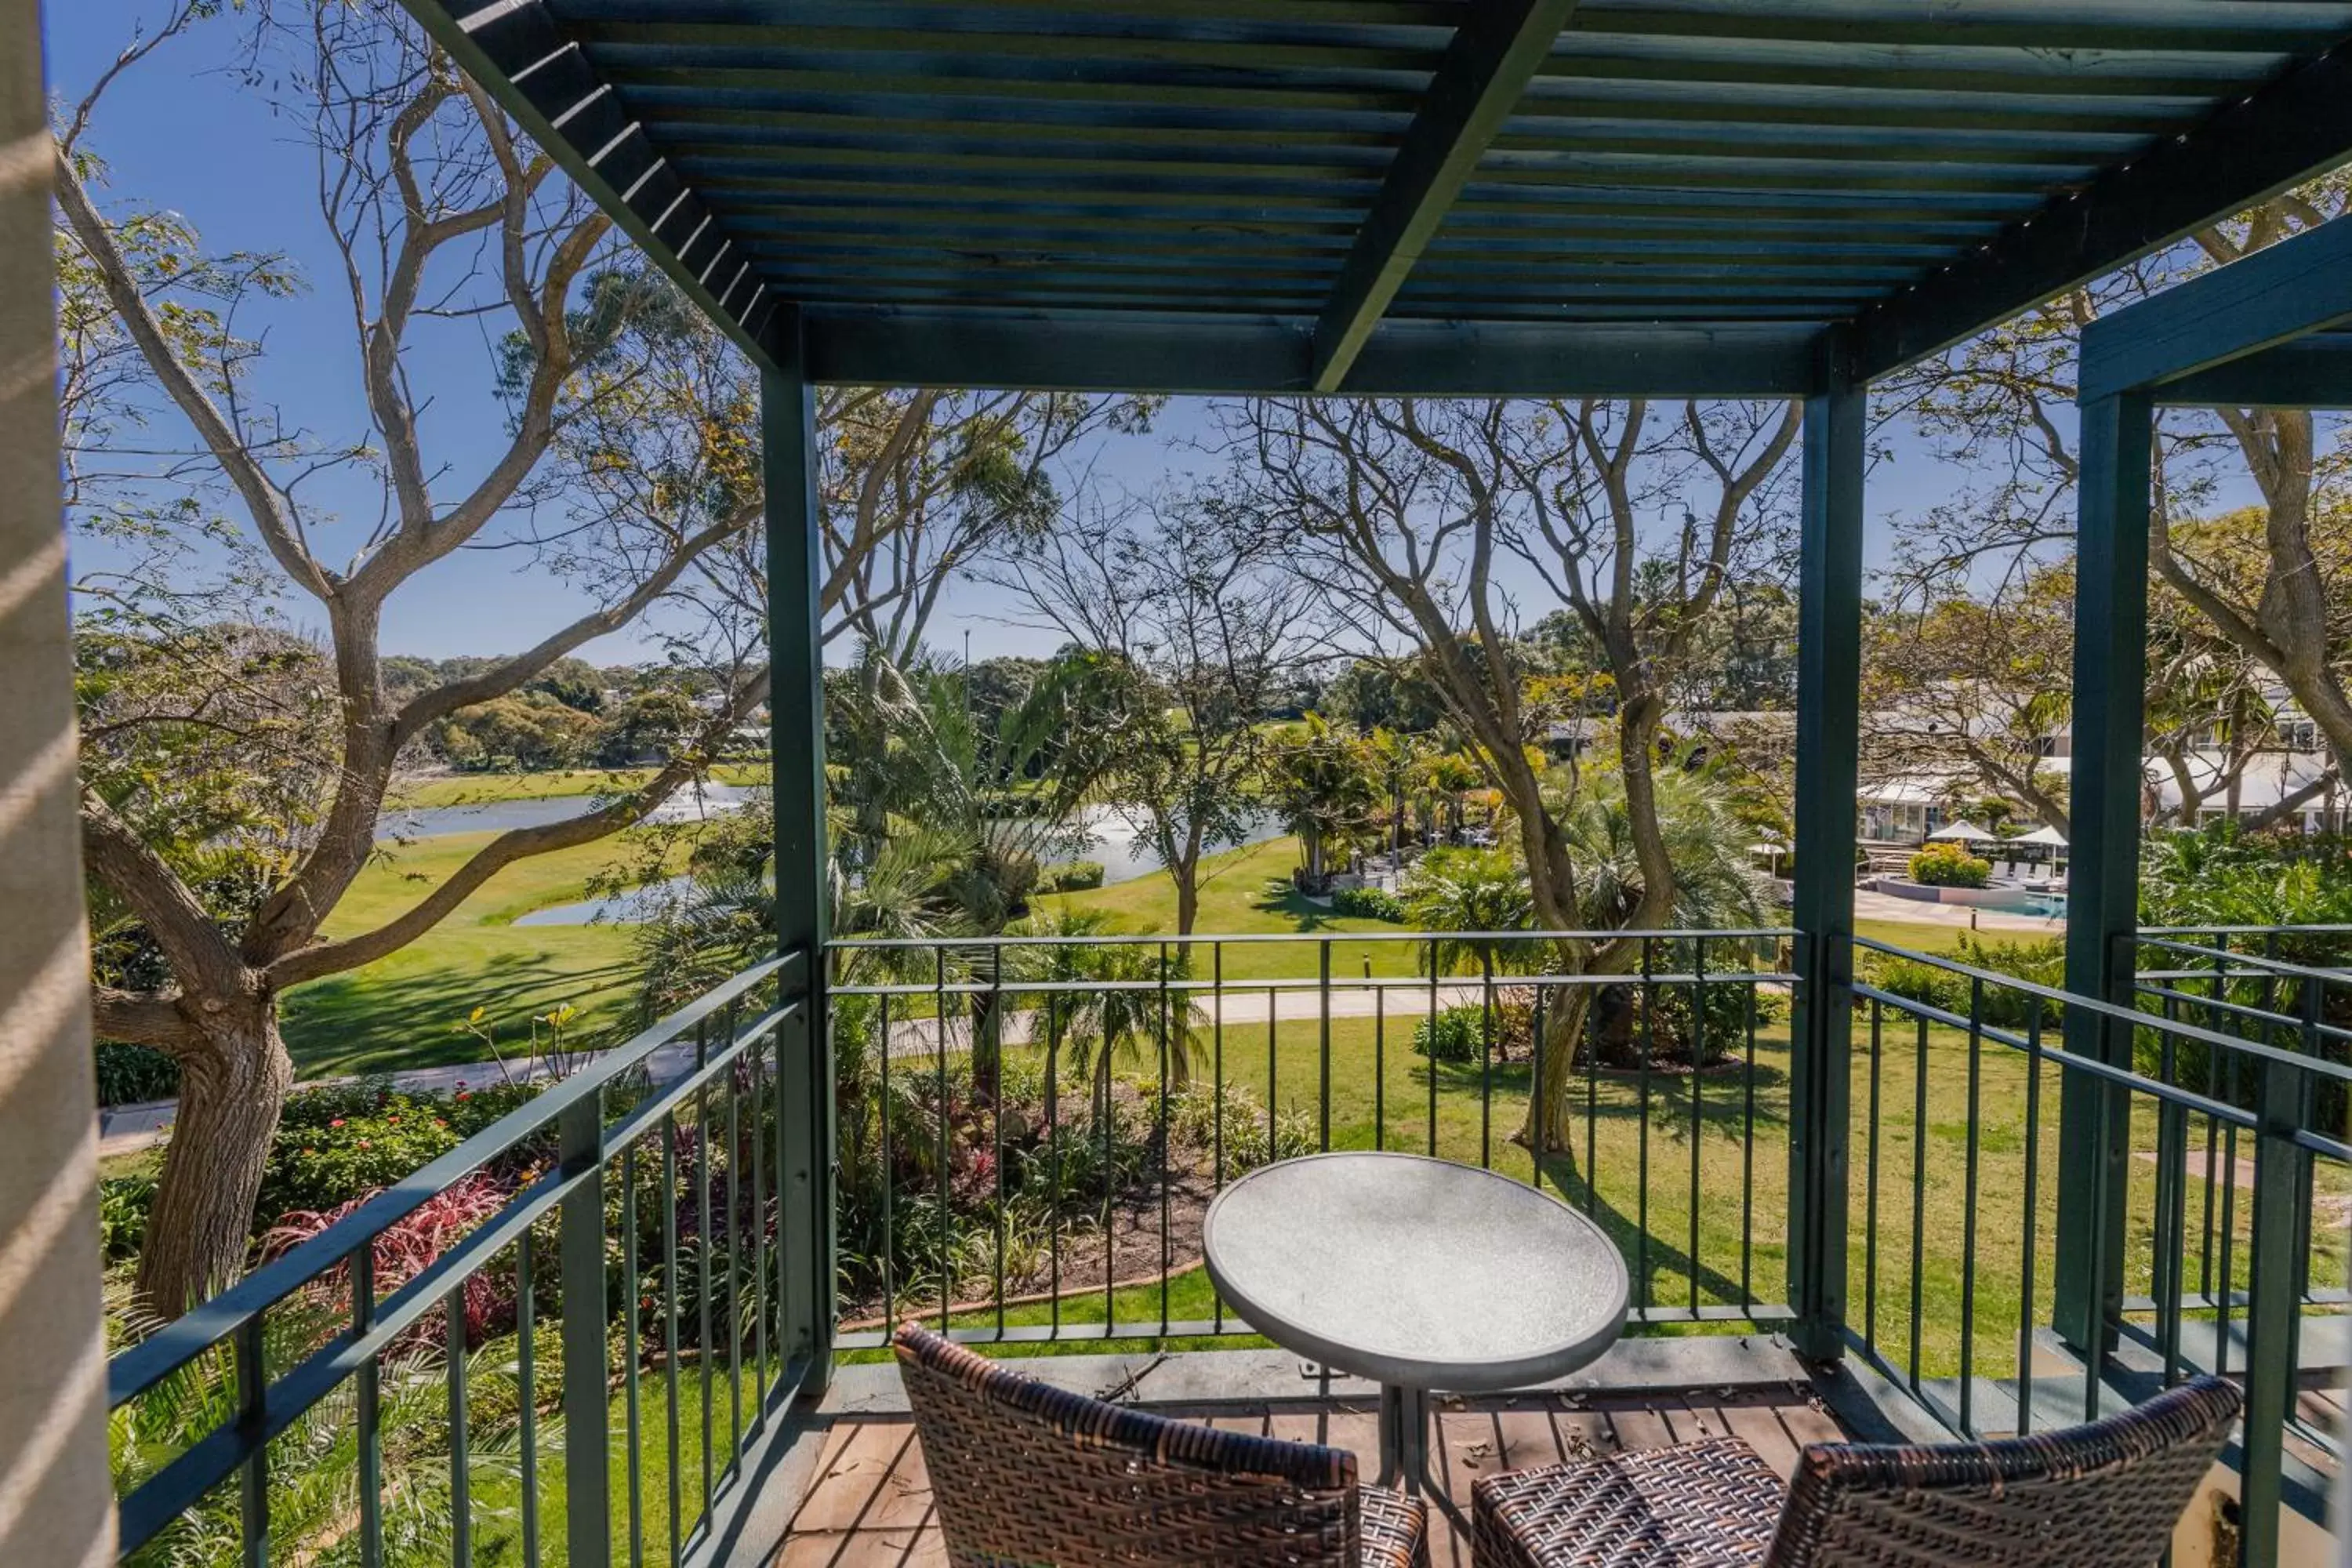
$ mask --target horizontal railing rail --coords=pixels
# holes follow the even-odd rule
[[[2141,1007],[2126,1007],[1871,939],[1855,939],[1861,975],[1853,988],[1864,1032],[1855,1050],[1853,1207],[1860,1308],[1845,1331],[1848,1346],[1955,1432],[1980,1437],[2080,1420],[2204,1371],[2243,1379],[2250,1401],[2237,1448],[2250,1563],[2273,1560],[2281,1498],[2296,1489],[2315,1508],[2318,1481],[2288,1462],[2289,1433],[2327,1447],[2333,1438],[2303,1429],[2293,1392],[2310,1314],[2342,1315],[2345,1238],[2312,1226],[2315,1193],[2352,1194],[2352,1148],[2315,1110],[2324,1093],[2341,1094],[2352,1068],[2313,1049],[2307,1020],[2245,1002],[2196,1017],[2208,998],[2142,983]],[[2063,1159],[2053,1103],[2071,1089],[2106,1097],[2114,1157],[2078,1160],[2084,1212],[2116,1216],[2077,1232],[2089,1255],[2057,1256],[2055,1173]],[[2057,1336],[2055,1290],[2062,1267],[2095,1282],[2095,1330]],[[1872,956],[1899,961],[1916,990],[1919,965],[1965,990],[1965,1005],[1916,995],[1872,978]],[[2066,1024],[2084,1017],[2111,1028],[2124,1054],[2095,1058],[2067,1047]],[[2193,945],[2158,935],[2143,941],[2174,961]]]
[[[1796,983],[1777,965],[1789,930],[1101,935],[835,942],[827,991],[835,1058],[843,1063],[843,1348],[878,1347],[902,1320],[919,1317],[965,1341],[1178,1340],[1249,1333],[1193,1268],[1199,1212],[1222,1185],[1268,1158],[1332,1148],[1405,1149],[1522,1173],[1609,1226],[1632,1265],[1638,1321],[1780,1323],[1790,1316],[1777,1268],[1785,1234],[1786,1002]],[[1560,969],[1561,949],[1617,941],[1624,967],[1605,974]]]
[[[807,961],[798,954],[757,964],[598,1058],[205,1303],[113,1357],[109,1398],[136,1462],[119,1501],[120,1551],[131,1560],[177,1525],[232,1540],[231,1557],[252,1564],[355,1541],[362,1563],[386,1562],[388,1502],[408,1543],[425,1528],[448,1562],[542,1560],[541,1447],[551,1421],[562,1430],[564,1560],[682,1563],[704,1540],[813,1353],[784,1336],[823,1297],[817,1281],[786,1269],[784,1079],[808,1064],[785,1058],[787,1026],[809,1018]],[[378,1287],[399,1227],[459,1183],[519,1164],[513,1189],[389,1290]],[[348,1488],[322,1522],[297,1463],[348,1431],[354,1449]],[[648,1421],[641,1385],[656,1339],[666,1422]],[[211,1424],[193,1433],[178,1419],[190,1378]],[[542,1318],[553,1324],[557,1389],[542,1389]],[[386,1439],[385,1403],[432,1419]],[[690,1043],[692,1057],[649,1074],[662,1047]],[[643,1470],[652,1457],[667,1479],[662,1496],[648,1496]],[[157,1426],[167,1427],[172,1452],[139,1452]],[[274,1466],[275,1446],[308,1439]]]

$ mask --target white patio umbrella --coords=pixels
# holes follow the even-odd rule
[[[1963,820],[1948,825],[1927,836],[1930,841],[1957,841],[1961,842],[1993,841],[1997,836]]]
[[[2009,841],[2013,844],[2044,846],[2058,847],[2066,847],[2068,841],[2065,837],[2053,827],[2046,825]]]

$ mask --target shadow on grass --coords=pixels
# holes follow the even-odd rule
[[[299,1076],[384,1071],[489,1059],[482,1040],[458,1026],[479,1006],[501,1049],[512,1054],[529,1049],[530,1015],[569,1004],[581,1011],[564,1036],[571,1048],[596,1048],[635,1024],[638,1016],[632,989],[637,967],[628,961],[574,969],[546,954],[503,953],[464,966],[435,966],[403,974],[357,973],[321,979],[289,993],[283,1002],[283,1028]]]

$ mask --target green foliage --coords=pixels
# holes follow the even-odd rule
[[[1046,867],[1040,874],[1039,890],[1047,894],[1097,889],[1105,883],[1105,868],[1101,862],[1090,860],[1075,860]]]
[[[1412,1047],[1416,1055],[1447,1063],[1465,1063],[1479,1059],[1483,1050],[1484,1009],[1473,1005],[1444,1007],[1433,1018],[1423,1018],[1414,1025]]]
[[[1525,872],[1516,856],[1506,850],[1444,848],[1432,851],[1414,864],[1405,879],[1402,901],[1408,922],[1416,930],[1446,933],[1493,933],[1529,930],[1535,924],[1532,897]],[[1541,965],[1539,943],[1460,937],[1434,943],[1434,962],[1442,973],[1490,962],[1499,971],[1528,970]]]
[[[1353,918],[1372,919],[1401,924],[1406,918],[1407,910],[1403,900],[1396,895],[1377,888],[1357,887],[1339,889],[1332,894],[1332,907],[1335,913]]]
[[[148,1173],[102,1178],[99,1184],[98,1201],[101,1252],[104,1261],[110,1265],[134,1258],[142,1246],[157,1188],[156,1179]]]
[[[1912,880],[1926,886],[1980,889],[1988,885],[1991,872],[1991,862],[1974,856],[1958,842],[1930,843],[1911,857],[1907,866]]]
[[[2140,884],[2140,920],[2145,926],[2315,925],[2352,922],[2352,845],[2339,836],[2306,836],[2293,832],[2249,833],[2234,822],[2220,822],[2197,830],[2152,833],[2144,847]],[[2332,964],[2338,961],[2333,940],[2289,937],[2278,954],[2294,962]]]
[[[256,1229],[265,1228],[288,1212],[328,1210],[398,1181],[516,1107],[533,1091],[522,1085],[462,1089],[446,1097],[394,1092],[379,1082],[362,1082],[301,1091],[289,1098],[276,1131],[256,1208]]]
[[[94,1049],[97,1103],[103,1108],[173,1099],[179,1091],[180,1074],[177,1063],[169,1055],[151,1047],[121,1042],[100,1041]]]
[[[1318,888],[1328,874],[1331,857],[1369,823],[1381,794],[1374,753],[1366,742],[1333,729],[1319,714],[1310,713],[1272,744],[1265,770],[1265,789],[1286,830],[1299,837],[1308,887]]]
[[[1938,963],[1880,953],[1868,953],[1860,968],[1863,979],[1878,988],[1964,1018],[1969,1015],[1976,987],[1970,977]],[[1959,933],[1949,956],[1951,963],[2056,989],[2063,987],[2064,942],[2062,937],[2014,942],[1986,940],[1973,933]],[[1983,987],[1980,1016],[1987,1024],[2004,1028],[2022,1028],[2039,1009],[2045,1026],[2054,1027],[2062,1021],[2059,1005],[2001,984],[1988,983]]]

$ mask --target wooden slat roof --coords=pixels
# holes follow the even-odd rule
[[[817,360],[843,376],[1091,385],[1122,359],[1140,385],[1406,389],[1509,391],[1617,349],[1664,374],[1724,364],[1727,382],[1817,374],[1830,346],[1864,374],[1885,370],[2352,153],[2352,5],[2339,0],[409,0],[415,9],[704,300],[755,342],[796,305]]]

